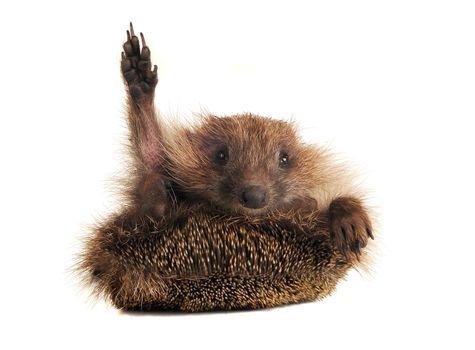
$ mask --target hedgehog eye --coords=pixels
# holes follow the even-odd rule
[[[215,162],[220,165],[225,165],[227,162],[229,158],[229,154],[227,146],[224,146],[217,151],[215,155]]]
[[[289,164],[289,155],[285,152],[281,152],[279,156],[279,166],[282,167],[287,167]]]

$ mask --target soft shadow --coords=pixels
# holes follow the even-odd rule
[[[264,312],[270,312],[279,309],[289,308],[296,307],[303,304],[311,303],[314,301],[307,301],[293,304],[280,305],[275,307],[255,309],[251,309],[221,310],[202,311],[196,312],[177,310],[119,310],[119,313],[124,315],[141,317],[146,316],[152,316],[175,317],[180,317],[193,315],[194,316],[203,316],[229,314],[253,313]]]

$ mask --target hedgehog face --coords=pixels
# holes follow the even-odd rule
[[[172,161],[170,169],[173,178],[183,191],[225,210],[252,215],[257,215],[277,210],[282,210],[299,200],[306,198],[315,184],[315,166],[317,162],[315,150],[301,143],[296,134],[294,126],[287,122],[251,115],[240,115],[231,117],[206,117],[205,122],[195,129],[187,132],[180,142],[172,147],[173,153],[168,156]]]

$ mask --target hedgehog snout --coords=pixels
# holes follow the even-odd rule
[[[257,186],[253,185],[253,186],[244,187],[240,195],[240,202],[244,207],[254,209],[264,208],[267,204],[268,196],[266,188],[261,186]]]

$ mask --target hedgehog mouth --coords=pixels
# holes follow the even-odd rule
[[[268,213],[268,210],[264,207],[265,208],[253,209],[243,208],[242,213],[245,214],[252,216],[256,216],[263,215]]]
[[[270,206],[268,205],[258,208],[249,208],[239,204],[233,208],[236,213],[238,214],[250,216],[263,216],[268,214],[271,210]]]

